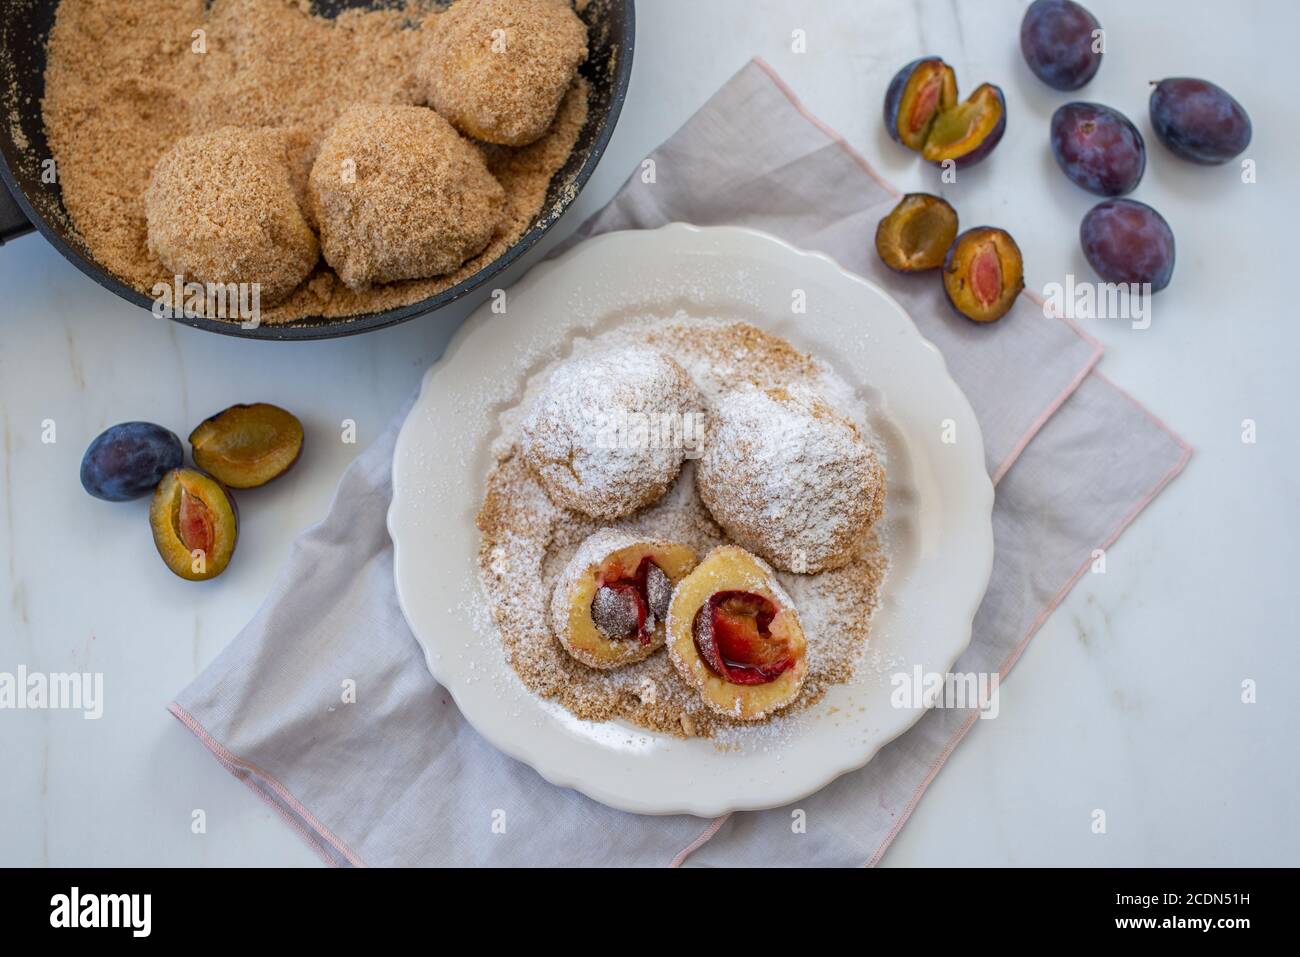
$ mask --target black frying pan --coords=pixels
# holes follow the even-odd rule
[[[40,159],[50,156],[41,113],[47,41],[58,0],[0,0],[0,245],[35,228],[69,260],[98,283],[131,302],[150,310],[152,301],[95,262],[72,227],[64,209],[59,185],[41,183]],[[564,210],[589,179],[611,136],[624,100],[631,72],[635,29],[634,0],[593,0],[582,14],[589,27],[589,58],[581,70],[592,86],[588,120],[566,165],[554,176],[540,219],[500,257],[454,287],[412,305],[341,319],[308,319],[285,324],[243,328],[239,323],[179,316],[174,321],[220,334],[263,339],[319,339],[355,334],[393,325],[434,311],[484,284],[515,261],[537,242],[558,217],[552,210]],[[315,0],[314,6],[319,14],[331,17],[346,8],[379,6],[374,0]],[[14,117],[30,148],[19,150],[10,120]],[[576,188],[566,196],[561,195],[560,183],[572,182]]]

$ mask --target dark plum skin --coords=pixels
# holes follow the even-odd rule
[[[1108,107],[1096,103],[1072,102],[1059,107],[1051,121],[1050,138],[1053,154],[1061,169],[1070,180],[1085,190],[1101,196],[1118,196],[1132,191],[1142,179],[1146,163],[1145,145],[1139,130],[1124,115]]]
[[[903,66],[895,75],[888,86],[885,96],[883,110],[885,127],[893,140],[898,143],[903,144],[902,138],[898,130],[898,118],[902,97],[913,71],[928,58],[919,58]]]
[[[1103,54],[1094,50],[1094,32],[1101,29],[1097,20],[1087,9],[1072,0],[1035,0],[1025,13],[1020,29],[1020,43],[1023,56],[1030,69],[1040,80],[1057,90],[1068,91],[1079,89],[1091,80],[1100,66]]]
[[[1127,199],[1111,199],[1098,204],[1083,219],[1080,230],[1080,238],[1084,254],[1091,266],[1103,280],[1118,283],[1150,283],[1154,293],[1169,285],[1175,263],[1175,242],[1173,233],[1167,222],[1157,211],[1143,203]]]
[[[1192,78],[1169,78],[1156,83],[1149,101],[1150,118],[1157,137],[1178,157],[1203,165],[1216,165],[1228,162],[1243,152],[1251,142],[1252,126],[1249,116],[1241,105],[1223,89],[1208,81]]]
[[[93,440],[84,454],[80,470],[80,479],[85,490],[94,497],[113,502],[133,500],[151,493],[168,472],[181,466],[183,459],[183,449],[178,437],[168,430],[149,422],[128,422],[112,426]]]

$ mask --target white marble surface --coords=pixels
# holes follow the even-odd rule
[[[1087,325],[1108,347],[1102,371],[1140,397],[1198,448],[1189,468],[1111,549],[1106,575],[1088,575],[1040,631],[1004,686],[1000,718],[976,723],[886,857],[885,864],[1300,864],[1295,733],[1300,699],[1285,684],[1300,662],[1300,637],[1283,604],[1300,566],[1296,360],[1300,338],[1289,295],[1299,193],[1287,143],[1295,143],[1293,93],[1269,64],[1290,63],[1300,7],[1282,0],[1227,6],[1202,0],[1091,1],[1108,34],[1108,56],[1085,96],[1121,108],[1149,134],[1146,81],[1168,75],[1202,75],[1232,90],[1254,117],[1258,184],[1242,185],[1233,170],[1186,166],[1152,142],[1147,176],[1135,195],[1163,211],[1179,237],[1179,267],[1148,331],[1105,320]],[[35,236],[0,249],[0,482],[0,670],[103,671],[106,715],[94,722],[69,712],[0,711],[0,864],[316,864],[297,836],[217,765],[163,709],[253,613],[297,533],[324,512],[339,472],[391,416],[479,296],[430,318],[360,338],[297,344],[238,342],[163,323],[103,292]],[[964,175],[955,190],[964,222],[988,221],[1011,229],[1025,249],[1031,286],[1088,273],[1076,240],[1077,224],[1092,200],[1061,177],[1046,147],[1047,118],[1068,97],[1040,85],[1022,64],[1016,42],[1021,0],[807,0],[642,0],[632,89],[609,153],[552,242],[607,199],[634,166],[753,54],[768,58],[800,96],[902,188],[933,186],[933,174],[887,140],[878,118],[882,91],[897,66],[923,52],[945,56],[966,88],[984,79],[1003,85],[1009,105],[1009,132],[991,160]],[[231,402],[272,400],[302,414],[310,437],[304,461],[281,484],[240,496],[244,521],[238,559],[219,581],[198,588],[168,575],[152,550],[144,502],[110,507],[84,496],[76,472],[86,441],[111,422],[154,419],[184,436],[197,420]],[[357,421],[358,445],[338,441],[340,420]],[[1258,704],[1240,703],[1240,683],[1258,682]],[[1090,832],[1092,809],[1107,811],[1107,834]],[[1241,421],[1257,420],[1258,443],[1242,444]],[[206,811],[207,834],[191,834],[191,811]],[[791,52],[793,30],[806,30],[807,53]],[[45,419],[56,422],[57,442],[41,443]]]

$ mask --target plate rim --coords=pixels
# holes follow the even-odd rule
[[[856,751],[813,781],[789,787],[773,797],[750,801],[739,799],[724,801],[677,797],[671,807],[658,803],[641,803],[575,770],[568,772],[524,744],[524,736],[500,735],[476,722],[464,707],[458,689],[435,663],[433,646],[421,637],[413,623],[402,585],[404,562],[397,523],[402,509],[400,467],[413,439],[412,421],[438,372],[453,362],[461,344],[482,325],[494,321],[490,302],[483,303],[465,321],[449,341],[443,353],[423,374],[419,392],[403,421],[395,444],[391,473],[393,493],[386,515],[386,525],[394,549],[393,578],[400,611],[422,652],[428,672],[452,698],[464,719],[494,748],[530,767],[551,785],[575,790],[614,809],[650,816],[685,814],[710,819],[733,811],[760,810],[783,806],[819,791],[847,773],[867,766],[887,745],[915,726],[930,707],[907,709],[913,717],[879,739],[863,755]],[[683,243],[715,240],[724,244],[729,236],[744,242],[758,241],[780,247],[784,253],[833,271],[840,278],[880,296],[901,316],[952,392],[976,434],[971,446],[978,450],[978,510],[984,516],[980,567],[970,580],[976,584],[960,616],[964,639],[940,669],[948,673],[972,641],[974,618],[986,594],[994,559],[992,519],[994,488],[984,463],[982,429],[967,396],[952,377],[942,352],[921,332],[903,305],[882,286],[849,270],[825,252],[803,249],[771,233],[745,226],[699,226],[683,222],[671,222],[655,228],[616,230],[589,237],[560,255],[537,264],[512,287],[512,299],[522,295],[557,270],[599,245],[630,241],[662,241],[675,251]],[[481,592],[481,585],[476,579],[473,586]]]

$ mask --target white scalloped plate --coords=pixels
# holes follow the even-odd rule
[[[749,229],[672,224],[661,229],[604,234],[536,268],[509,291],[507,315],[494,315],[485,303],[455,336],[444,357],[430,369],[397,441],[388,524],[395,547],[395,583],[400,604],[434,677],[452,694],[464,716],[493,746],[531,766],[547,780],[622,810],[651,814],[686,813],[702,816],[788,804],[861,766],[923,715],[922,709],[892,707],[890,676],[901,671],[946,672],[969,643],[972,621],[988,582],[993,559],[992,487],[985,470],[980,429],[965,397],[948,374],[942,358],[891,296],[821,255],[801,251],[771,236]],[[501,411],[519,403],[528,379],[571,349],[574,338],[602,332],[630,316],[671,315],[680,310],[699,317],[742,318],[784,337],[826,361],[855,388],[888,456],[890,486],[885,530],[891,565],[872,627],[870,651],[848,683],[834,687],[818,704],[783,720],[781,728],[724,750],[709,740],[673,738],[619,722],[586,722],[528,692],[506,663],[497,637],[488,633],[477,567],[479,536],[475,524]],[[796,315],[791,306],[794,290],[803,290],[807,312]],[[942,441],[948,419],[959,441]]]

